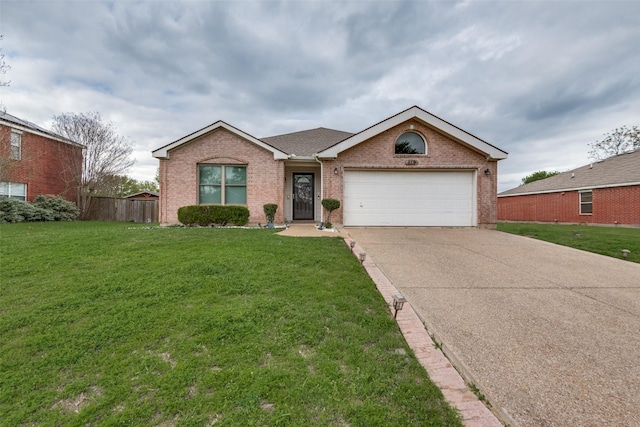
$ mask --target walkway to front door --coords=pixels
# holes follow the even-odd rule
[[[293,220],[314,220],[314,173],[293,173]]]

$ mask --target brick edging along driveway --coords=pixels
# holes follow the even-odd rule
[[[492,230],[471,229],[385,228],[349,228],[344,230],[367,252],[367,256],[409,301],[414,309],[473,378],[476,386],[512,425],[531,426],[597,425],[602,426],[640,425],[640,288],[640,265]]]

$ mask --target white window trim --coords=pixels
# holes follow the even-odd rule
[[[26,201],[28,192],[27,184],[25,183],[7,182],[0,182],[0,188],[4,187],[6,185],[7,190],[6,194],[1,194],[0,192],[0,197],[5,197],[14,198],[19,200]],[[16,184],[18,185],[22,185],[24,189],[24,194],[21,194],[17,196],[11,193],[11,186]]]
[[[17,131],[12,129],[11,131],[10,150],[10,159],[15,160],[21,160],[22,149],[21,144],[22,146],[22,132]],[[13,156],[13,147],[17,147],[18,151],[17,156]],[[14,135],[17,136],[16,141],[17,139],[17,144],[14,143]]]
[[[226,167],[244,167],[246,173],[247,165],[221,164],[198,163],[198,168],[198,205],[206,205],[223,206],[227,206],[226,199],[226,192],[225,190],[227,186],[234,187],[245,187],[245,203],[238,206],[247,206],[247,190],[248,186],[246,181],[244,185],[232,184],[226,184],[225,180],[226,176]],[[200,184],[200,166],[221,166],[221,172],[220,197],[221,203],[219,204],[202,203],[200,200],[200,189],[202,185],[213,186],[216,184]]]
[[[407,156],[428,156],[428,146],[426,138],[418,132],[414,130],[408,130],[401,133],[396,139],[394,143],[394,156],[404,157]],[[399,140],[401,136],[408,133],[412,133],[418,136],[422,141],[424,145],[424,153],[418,153],[408,154],[400,153],[396,153],[396,148]]]
[[[593,213],[593,191],[591,190],[588,190],[584,191],[580,191],[579,194],[579,215],[592,215]],[[592,194],[591,195],[591,201],[589,202],[583,202],[582,199],[582,195],[588,193]],[[591,207],[591,212],[583,213],[583,206],[585,205],[590,205]]]

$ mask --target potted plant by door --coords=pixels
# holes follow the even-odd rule
[[[278,206],[277,204],[264,204],[263,207],[264,211],[267,221],[267,227],[270,228],[274,228],[274,220],[275,216]]]

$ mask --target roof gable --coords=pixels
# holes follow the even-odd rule
[[[545,193],[564,191],[632,185],[640,185],[640,149],[632,152],[618,155],[596,162],[541,180],[522,185],[500,193],[498,197]]]
[[[252,136],[220,120],[208,126],[175,141],[152,152],[153,157],[161,159],[169,159],[169,151],[179,147],[209,133],[221,128],[226,130],[256,145],[273,153],[275,160],[287,159],[288,158],[287,154],[263,141]]]
[[[336,158],[338,154],[391,128],[412,119],[416,119],[433,128],[445,134],[466,146],[487,156],[493,160],[499,160],[507,158],[508,153],[480,139],[434,115],[416,106],[414,106],[406,110],[380,122],[318,153],[318,158]]]

